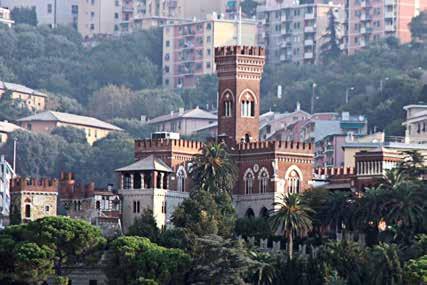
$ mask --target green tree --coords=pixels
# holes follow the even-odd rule
[[[206,109],[207,110],[214,109],[217,104],[217,100],[218,80],[216,75],[205,75],[197,79],[196,85],[194,88],[181,90],[179,91],[184,103],[186,109],[190,109],[194,108],[198,106]]]
[[[128,235],[133,236],[147,237],[149,240],[153,242],[157,242],[159,238],[160,232],[153,214],[152,210],[146,209],[145,209],[143,213],[140,217],[135,220],[134,224],[130,226],[128,231]]]
[[[246,218],[241,218],[237,219],[235,229],[235,234],[238,236],[247,237],[268,238],[272,236],[273,232],[267,218],[261,217],[254,218],[250,218],[244,217]]]
[[[288,251],[289,259],[292,259],[293,255],[293,241],[294,237],[306,235],[312,228],[312,221],[310,215],[313,210],[304,204],[301,198],[298,194],[289,194],[287,195],[282,195],[280,202],[275,202],[273,205],[274,210],[273,210],[271,218],[272,227],[274,231],[280,230],[286,238],[288,242]]]
[[[229,240],[213,235],[202,237],[197,239],[192,251],[193,260],[187,283],[192,284],[244,284],[245,278],[250,271],[255,268],[258,263],[252,259],[241,241],[237,240]]]
[[[27,24],[33,26],[37,26],[38,23],[36,10],[35,7],[30,8],[24,7],[15,7],[11,12],[11,17],[14,22],[15,20],[15,24]]]
[[[417,42],[418,41],[422,43],[426,43],[427,39],[427,12],[422,12],[417,16],[413,18],[412,19],[410,25],[409,24],[413,42]]]
[[[340,42],[341,40],[338,35],[339,33],[339,23],[332,7],[328,12],[328,20],[327,33],[321,37],[325,41],[321,46],[321,55],[325,61],[331,60],[337,58],[342,52],[340,46]]]
[[[113,124],[121,128],[126,131],[129,135],[136,139],[152,138],[151,137],[151,135],[154,131],[154,127],[138,119],[129,119],[117,118],[112,121],[112,125]]]
[[[108,262],[106,273],[110,278],[122,281],[125,284],[155,284],[154,282],[161,284],[182,284],[186,273],[189,268],[191,260],[190,256],[180,249],[168,249],[151,242],[148,238],[127,236],[125,237],[120,237],[113,241],[110,246],[111,250],[111,257]],[[136,283],[130,283],[135,280],[139,281]]]
[[[404,278],[405,284],[419,284],[419,285],[427,283],[427,255],[425,255],[417,259],[412,259],[408,261],[405,265],[404,270]]]
[[[251,18],[255,16],[256,16],[256,11],[258,4],[258,2],[254,0],[245,0],[241,2],[242,13],[243,12],[247,17]]]
[[[382,244],[375,246],[370,253],[370,265],[372,266],[371,279],[371,284],[403,284],[403,271],[399,256],[398,251],[397,245],[392,244],[388,244],[382,243]]]
[[[1,97],[0,95],[0,108],[2,111],[0,114],[0,120],[14,121],[20,118],[30,115],[31,113],[28,109],[25,103],[18,99],[12,99],[12,95],[11,91],[7,90]]]
[[[59,136],[63,138],[66,142],[71,143],[85,144],[87,143],[86,134],[84,130],[72,127],[65,126],[63,127],[59,127],[54,129],[51,134]]]
[[[342,224],[350,226],[351,216],[352,211],[351,207],[353,203],[350,194],[343,192],[338,191],[328,193],[327,197],[325,202],[320,210],[319,215],[320,215],[324,225],[330,226],[334,228],[336,233],[342,230]]]

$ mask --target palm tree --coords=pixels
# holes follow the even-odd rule
[[[313,210],[302,202],[301,196],[297,194],[289,194],[287,195],[282,195],[281,201],[273,203],[273,208],[271,218],[272,227],[274,231],[281,230],[286,237],[288,242],[288,248],[289,258],[292,259],[293,253],[293,240],[294,236],[301,236],[307,234],[312,228],[312,222],[310,214],[312,214]]]
[[[393,191],[389,191],[389,197],[384,204],[384,209],[386,209],[385,215],[385,219],[388,224],[397,226],[398,232],[403,238],[409,238],[410,235],[415,232],[420,225],[426,220],[426,194],[422,187],[420,187],[418,183],[408,182],[401,183],[397,189]]]
[[[194,184],[198,186],[198,189],[216,193],[225,191],[230,193],[233,188],[237,177],[237,171],[233,162],[230,158],[223,144],[215,143],[209,143],[202,149],[202,153],[196,156],[191,162],[190,173],[194,182]]]
[[[371,276],[372,284],[403,284],[403,271],[402,267],[398,253],[398,249],[397,245],[393,244],[382,243],[373,247],[370,258],[370,263],[372,266]]]
[[[327,196],[326,200],[322,207],[320,211],[320,216],[323,224],[334,227],[337,234],[340,228],[341,229],[342,224],[349,226],[351,218],[352,208],[354,200],[351,198],[351,194],[344,192],[338,192],[330,192]]]

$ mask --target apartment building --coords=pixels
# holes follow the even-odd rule
[[[268,3],[264,6],[260,6],[257,11],[257,17],[260,22],[259,27],[261,31],[259,34],[259,43],[267,48],[267,61],[271,63],[277,63],[281,62],[301,64],[310,63],[319,63],[321,54],[321,47],[327,40],[328,14],[331,10],[334,14],[339,27],[344,22],[345,16],[343,5],[314,3],[315,4],[293,4],[286,1],[283,3]],[[338,37],[343,36],[339,33],[345,29],[339,29]]]
[[[405,138],[405,142],[408,143],[423,144],[427,144],[427,105],[410,105],[403,107],[407,113],[406,121],[402,125],[406,127]]]
[[[2,8],[0,5],[0,24],[2,24],[7,25],[10,29],[14,23],[14,22],[11,18],[10,10],[6,8]]]
[[[17,120],[20,126],[35,133],[49,133],[58,127],[72,127],[83,130],[86,135],[87,142],[92,145],[96,141],[105,137],[112,132],[122,131],[123,130],[115,126],[92,117],[83,116],[72,114],[50,111],[36,114]]]
[[[215,47],[236,45],[240,43],[245,46],[257,46],[257,28],[255,20],[245,20],[240,22],[236,20],[227,20],[220,17],[214,13],[207,19],[184,24],[166,25],[163,30],[163,86],[167,88],[190,88],[195,86],[198,77],[205,75],[215,73],[214,52]]]
[[[24,7],[33,8],[36,10],[38,24],[43,25],[47,25],[51,27],[54,27],[58,25],[71,25],[77,27],[78,14],[79,10],[78,5],[81,0],[0,0],[0,6],[7,7],[11,10],[14,8]]]

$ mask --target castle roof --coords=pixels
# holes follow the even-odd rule
[[[147,157],[136,162],[125,167],[114,170],[117,172],[134,171],[151,171],[153,170],[165,172],[173,172],[173,170],[164,162],[160,159],[154,157],[154,155],[151,155]]]
[[[51,121],[72,124],[80,125],[108,130],[121,131],[122,129],[118,127],[95,118],[91,117],[77,115],[73,114],[57,112],[53,111],[47,111],[33,115],[23,118],[19,119],[18,122],[37,121]]]

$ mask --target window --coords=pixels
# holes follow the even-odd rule
[[[126,189],[130,189],[131,187],[131,176],[129,174],[125,174],[127,175],[124,175],[123,188]]]
[[[91,17],[94,18],[95,16],[95,12],[92,11],[91,13]]]
[[[206,38],[207,42],[207,43],[211,43],[211,36],[207,36],[207,40]]]
[[[253,192],[253,186],[254,174],[252,170],[253,169],[248,169],[245,174],[244,178],[245,186],[245,194],[252,194]]]
[[[300,191],[300,178],[298,174],[295,170],[292,170],[287,180],[288,193],[299,193]]]
[[[133,213],[140,213],[140,201],[133,201]]]
[[[170,59],[170,55],[171,54],[167,53],[165,55],[165,61],[169,61]]]
[[[119,19],[119,13],[116,12],[114,15],[115,17],[115,19]]]
[[[210,23],[208,23],[206,27],[208,29],[206,30],[211,30],[212,28],[212,24]]]
[[[100,210],[101,206],[100,208],[100,201],[96,201],[96,210]]]
[[[50,207],[49,206],[45,206],[45,213],[49,213],[50,209]]]
[[[78,14],[78,5],[72,5],[71,10],[72,10],[72,14]]]
[[[245,100],[244,99],[241,103],[241,116],[244,117],[254,117],[255,115],[255,105],[253,101]]]
[[[167,212],[167,202],[165,201],[163,202],[162,203],[162,209],[161,209],[163,214],[166,214]]]
[[[165,43],[166,48],[167,47],[170,47],[170,42],[168,39]]]
[[[266,193],[268,190],[269,175],[267,170],[266,168],[262,168],[258,176],[260,191],[260,193]]]
[[[95,4],[95,0],[91,0],[91,4],[94,5]]]
[[[211,49],[207,49],[207,55],[210,56],[211,54]]]
[[[47,7],[47,13],[50,14],[52,13],[52,4],[48,4]]]
[[[25,218],[30,218],[31,216],[31,205],[27,204],[26,206],[25,204]]]
[[[95,29],[95,25],[94,24],[90,24],[90,30],[94,30]]]
[[[209,69],[211,68],[211,63],[210,62],[206,62],[206,68]]]
[[[89,285],[97,285],[97,280],[89,280]]]
[[[181,192],[185,192],[185,179],[187,175],[186,174],[185,168],[182,166],[181,165],[178,169],[177,174],[177,191]]]
[[[224,101],[224,114],[222,114],[226,117],[231,117],[232,115],[232,111],[233,105],[232,107],[232,102],[231,100],[228,100]]]
[[[170,67],[169,66],[165,66],[165,73],[169,73],[170,71]]]

